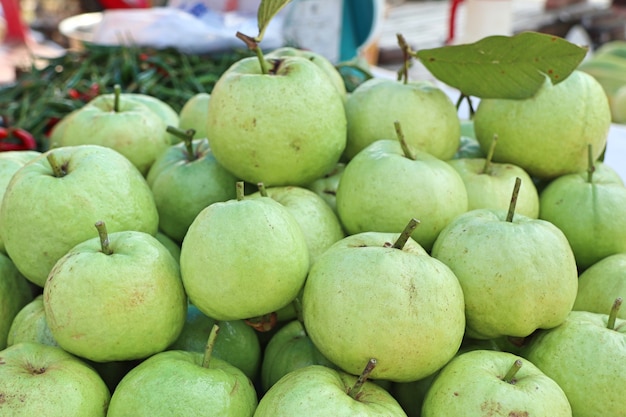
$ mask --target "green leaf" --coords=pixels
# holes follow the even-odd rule
[[[560,37],[534,32],[525,32],[512,36],[490,36],[471,44],[455,45],[417,51],[415,55],[426,68],[439,80],[461,91],[462,94],[484,98],[522,99],[532,97],[545,81],[547,75],[555,85],[569,76],[577,67],[585,56],[587,49],[576,45]]]
[[[276,14],[292,0],[262,0],[257,11],[257,17],[259,33],[255,39],[257,42],[261,42],[267,27]]]

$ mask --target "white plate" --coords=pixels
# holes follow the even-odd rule
[[[59,23],[58,29],[61,34],[68,38],[70,46],[70,48],[81,50],[83,42],[91,42],[93,38],[93,34],[96,27],[102,20],[103,16],[101,12],[96,12],[92,13],[86,13],[66,18]]]

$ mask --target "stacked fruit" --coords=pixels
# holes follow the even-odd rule
[[[450,416],[454,415],[621,416],[626,368],[626,314],[619,307],[626,290],[623,269],[626,258],[626,186],[610,167],[600,161],[611,120],[609,104],[602,86],[585,72],[548,66],[557,80],[537,71],[540,83],[523,98],[483,94],[472,120],[460,120],[453,102],[436,85],[419,81],[370,79],[348,95],[334,67],[317,53],[284,48],[237,62],[221,76],[211,95],[197,95],[177,115],[168,104],[152,97],[118,91],[100,95],[56,125],[48,152],[1,152],[0,290],[0,415],[5,416],[167,416],[172,415],[277,416]],[[532,45],[554,45],[556,39],[535,34]],[[472,81],[467,91],[494,91]],[[508,48],[521,38],[497,38]],[[522,79],[516,92],[530,89]],[[255,48],[255,39],[240,35]]]
[[[605,90],[608,97],[611,108],[614,123],[626,123],[626,41],[622,40],[614,40],[606,43],[596,50],[590,58],[581,64],[580,69],[592,75],[598,80]]]

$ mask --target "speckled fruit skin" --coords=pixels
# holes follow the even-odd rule
[[[508,211],[497,209],[476,209],[459,216],[441,232],[432,249],[432,256],[440,260],[452,269],[462,286],[465,298],[466,334],[470,338],[489,339],[505,336],[526,337],[539,328],[552,328],[563,322],[572,308],[577,292],[578,274],[574,256],[565,235],[554,225],[546,221],[515,214],[512,221],[506,221]]]
[[[460,143],[460,121],[454,104],[442,90],[430,83],[424,81],[404,83],[389,79],[373,78],[359,85],[346,99],[346,112],[348,123],[348,140],[345,154],[348,159],[352,159],[358,152],[373,142],[380,139],[393,139],[397,137],[394,126],[394,121],[399,121],[407,142],[415,148],[429,153],[438,158],[445,160],[453,157]]]
[[[378,363],[371,374],[371,378],[402,382],[415,380],[428,376],[439,369],[452,358],[459,348],[465,327],[463,294],[457,278],[447,266],[428,255],[420,245],[410,238],[401,250],[389,246],[400,234],[373,232],[367,232],[348,236],[329,248],[311,268],[304,289],[302,299],[303,320],[309,337],[324,356],[346,372],[358,375],[371,357],[376,358]]]
[[[0,415],[5,417],[40,416],[53,417],[65,417],[73,415],[100,417],[106,416],[110,398],[110,391],[98,373],[88,364],[58,347],[29,342],[14,345],[0,352],[2,363],[0,367],[0,384],[3,400],[0,404]]]
[[[262,351],[259,339],[256,331],[242,320],[224,321],[217,321],[205,315],[194,304],[189,304],[185,324],[181,333],[175,342],[167,350],[179,350],[192,351],[204,353],[209,335],[213,326],[217,324],[219,328],[219,333],[212,351],[212,357],[220,358],[242,370],[250,379],[254,380],[260,368],[262,357]]]
[[[447,161],[460,175],[466,186],[468,197],[468,211],[479,208],[491,208],[508,209],[516,179],[520,177],[521,183],[516,205],[516,212],[532,218],[537,218],[539,214],[539,195],[536,187],[531,177],[522,168],[512,164],[504,163],[491,163],[488,172],[483,172],[486,158],[475,157],[477,158],[466,158],[454,159]]]
[[[202,366],[203,353],[171,350],[158,353],[145,360],[127,373],[116,388],[112,396],[107,417],[127,417],[169,415],[191,416],[210,415],[229,417],[252,417],[257,404],[257,395],[251,382],[241,370],[218,358],[212,357],[207,368]]]
[[[4,349],[7,345],[8,337],[13,320],[23,307],[33,299],[33,295],[31,287],[28,282],[15,266],[11,259],[0,252],[0,349]]]
[[[299,320],[292,320],[279,329],[271,338],[264,350],[261,372],[261,387],[264,393],[268,390],[281,378],[289,372],[306,366],[315,364],[327,366],[331,368],[337,368],[323,356],[311,341],[307,334],[303,323]]]
[[[547,376],[531,362],[511,353],[487,350],[475,350],[461,354],[448,363],[435,378],[425,397],[422,410],[422,417],[457,416],[473,417],[500,416],[521,417],[525,416],[548,417],[572,417],[572,411],[566,395],[556,382]],[[515,375],[513,384],[502,380],[517,359],[523,363]]]
[[[311,417],[324,417],[328,416],[343,417],[378,417],[382,416],[395,417],[406,417],[405,413],[397,402],[385,389],[370,381],[366,381],[356,400],[351,397],[347,393],[357,380],[356,376],[320,365],[310,365],[291,372],[279,380],[261,399],[254,417],[289,417],[300,415]]]
[[[548,376],[557,382],[569,399],[575,417],[610,416],[621,417],[626,416],[623,400],[623,386],[615,381],[623,381],[623,376],[626,372],[626,320],[617,318],[613,329],[607,329],[608,315],[581,311],[572,311],[564,323],[553,329],[541,331],[530,340],[522,354]],[[608,305],[607,312],[612,307]]]
[[[4,152],[0,152],[0,201],[1,201],[8,185],[14,173],[25,164],[31,160],[41,155],[41,152],[37,151],[6,151]],[[6,254],[2,237],[0,235],[0,252]]]
[[[23,342],[34,342],[54,346],[58,346],[51,333],[45,317],[45,311],[43,303],[43,295],[40,294],[21,309],[15,317],[11,325],[7,339],[7,346]]]
[[[152,191],[159,215],[159,230],[180,244],[191,224],[200,211],[214,202],[225,201],[235,198],[235,194],[237,178],[216,161],[207,139],[193,139],[194,156],[190,158],[185,144],[181,142],[165,150],[155,161],[148,173],[146,179]]]
[[[352,234],[370,231],[385,232],[401,232],[412,217],[417,219],[421,222],[412,234],[413,238],[428,251],[442,229],[457,216],[467,211],[468,203],[467,190],[458,172],[447,163],[423,151],[414,151],[415,159],[408,158],[404,154],[399,141],[389,139],[376,141],[363,150],[347,164],[340,179],[336,195],[337,213],[347,233]]]
[[[573,309],[579,311],[586,311],[604,314],[608,312],[616,297],[621,297],[626,300],[626,253],[622,252],[608,256],[590,266],[590,267],[580,274],[579,279],[579,288]],[[626,308],[620,308],[617,315],[619,317],[626,320]]]
[[[105,221],[109,232],[128,230],[142,231],[154,235],[158,228],[158,214],[152,193],[143,176],[131,162],[113,149],[96,145],[80,145],[52,149],[23,166],[12,178],[4,196],[0,213],[0,231],[8,254],[23,275],[42,288],[53,265],[75,245],[95,236],[94,222],[101,220]],[[55,177],[47,158],[51,152],[60,166],[64,166],[67,175]],[[46,206],[44,211],[34,208],[37,201]]]
[[[306,58],[315,64],[323,70],[332,82],[335,87],[344,99],[346,98],[346,86],[343,78],[333,63],[323,55],[311,50],[298,49],[293,47],[285,46],[273,50],[264,56],[268,59],[280,59],[289,56],[298,56]]]
[[[114,94],[103,94],[95,98],[75,112],[71,113],[71,121],[64,125],[58,137],[58,142],[51,143],[51,147],[64,147],[90,144],[103,146],[114,149],[123,155],[136,166],[141,173],[145,175],[156,158],[172,144],[171,136],[166,130],[168,124],[166,120],[152,110],[153,104],[147,106],[144,101],[154,102],[155,98],[150,98],[137,99],[133,93],[129,98],[123,93],[120,97],[119,111],[113,111],[114,105]],[[177,125],[178,114],[174,113],[175,120]]]
[[[194,139],[207,138],[206,124],[206,120],[208,109],[208,105],[210,98],[210,93],[202,92],[193,96],[184,104],[179,113],[179,118],[178,127],[184,130],[193,129],[195,132],[193,136]]]
[[[606,94],[599,83],[592,76],[581,71],[574,71],[567,79],[555,85],[548,80],[532,98],[522,100],[500,99],[481,99],[473,119],[476,136],[485,154],[490,146],[494,135],[498,135],[498,143],[492,159],[497,162],[507,162],[520,166],[532,176],[542,179],[551,179],[561,175],[584,170],[587,165],[587,145],[592,144],[594,160],[600,155],[605,147],[611,122],[611,112]]]
[[[182,244],[180,262],[183,282],[190,301],[208,316],[218,320],[235,320],[252,318],[271,313],[289,304],[296,296],[304,283],[309,267],[309,252],[304,235],[297,221],[286,207],[269,197],[245,197],[240,200],[236,199],[210,205],[200,212],[190,227]]]
[[[108,234],[111,254],[102,253],[100,238],[96,237],[77,245],[56,263],[45,284],[43,293],[46,319],[52,334],[60,347],[71,353],[96,362],[124,361],[144,358],[166,349],[179,335],[185,323],[187,301],[180,275],[179,265],[166,247],[153,236],[143,232],[125,231]]]
[[[626,252],[626,216],[616,214],[622,213],[626,204],[626,188],[620,176],[608,165],[599,162],[595,163],[595,170],[590,182],[586,171],[561,176],[550,182],[540,194],[540,212],[539,217],[552,223],[561,229],[569,241],[575,256],[578,267],[582,271],[609,255]]]
[[[346,120],[343,98],[323,70],[306,58],[294,56],[268,62],[271,69],[270,74],[262,74],[259,62],[256,57],[245,58],[237,62],[222,74],[212,91],[208,106],[207,129],[208,138],[216,159],[237,177],[254,184],[262,182],[267,186],[292,185],[305,185],[329,172],[339,160],[346,146]]]
[[[266,189],[267,196],[277,201],[287,208],[297,221],[302,230],[309,249],[309,256],[310,264],[313,264],[326,249],[345,236],[342,226],[337,216],[330,206],[316,193],[306,188],[290,186],[272,187]],[[260,197],[262,193],[256,192],[249,197]]]

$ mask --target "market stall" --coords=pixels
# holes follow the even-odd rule
[[[0,89],[0,416],[152,416],[233,415],[249,417],[348,416],[433,417],[503,415],[554,417],[622,415],[626,366],[626,164],[626,40],[593,38],[581,8],[563,37],[534,26],[517,31],[519,9],[498,8],[493,27],[473,26],[472,9],[453,2],[466,26],[437,25],[437,43],[429,46],[417,32],[428,32],[424,14],[404,29],[394,10],[435,7],[449,17],[449,2],[367,2],[358,2],[263,0],[244,13],[245,1],[175,2],[165,8],[137,0],[100,0],[100,8],[65,16],[57,26],[63,42],[39,34],[18,16],[7,25],[0,63],[10,70]],[[586,2],[550,3],[550,10],[572,11]],[[16,0],[3,0],[5,17],[20,15]],[[401,59],[384,55],[391,35]],[[507,4],[527,7],[530,1],[489,0]]]

